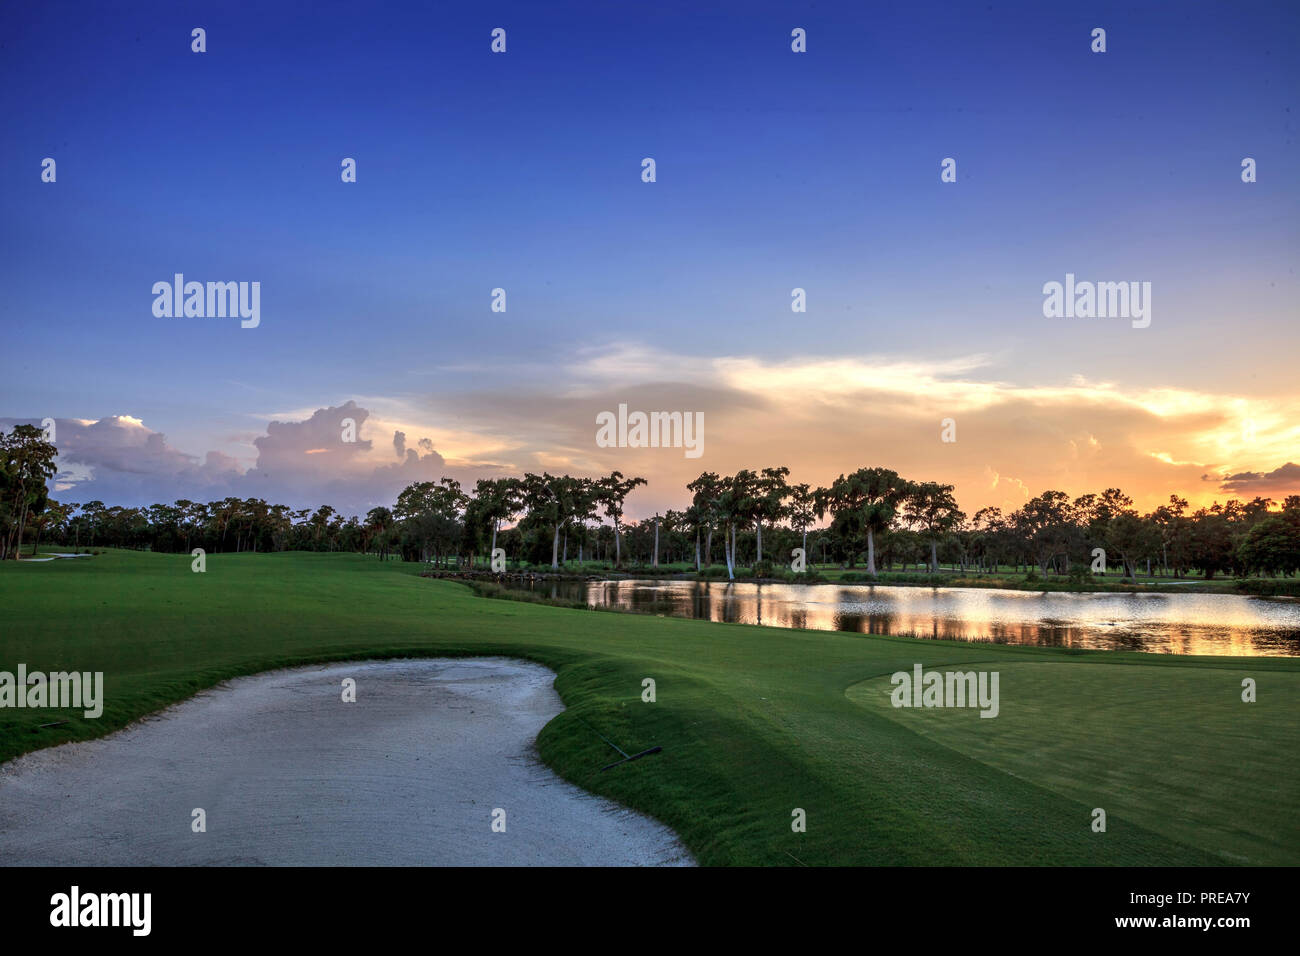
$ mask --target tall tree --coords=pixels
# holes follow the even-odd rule
[[[587,523],[598,519],[598,499],[600,492],[597,482],[591,479],[583,478],[577,480],[577,484],[572,490],[572,511],[570,518],[577,525],[579,546],[579,567],[583,565],[586,552],[586,545],[590,531]]]
[[[776,468],[764,468],[754,483],[751,507],[751,517],[756,530],[756,562],[762,562],[762,531],[764,522],[773,525],[786,516],[785,501],[791,493],[786,480],[791,472],[788,467],[781,466]]]
[[[793,529],[801,533],[804,553],[807,557],[807,530],[816,518],[816,494],[806,482],[791,486],[790,491],[790,500],[788,508],[788,515]]]
[[[474,495],[481,515],[491,523],[491,551],[495,551],[499,528],[502,522],[513,520],[523,506],[522,485],[519,479],[506,477],[497,479],[481,479],[476,482]]]
[[[724,553],[729,580],[734,580],[737,561],[736,553],[737,531],[752,520],[758,477],[752,470],[741,470],[735,475],[720,479],[716,487],[716,495],[713,501],[713,509],[724,532]]]
[[[713,506],[721,490],[721,480],[717,474],[712,472],[705,472],[686,486],[693,494],[692,507],[698,520],[704,523],[707,533],[704,551],[704,561],[712,565],[712,542],[713,530],[718,519]],[[697,553],[697,569],[700,564],[699,557]],[[699,535],[697,525],[697,540]]]
[[[388,549],[388,536],[393,524],[394,517],[391,510],[382,506],[373,508],[367,513],[365,523],[370,532],[371,540],[376,543],[379,560],[383,561],[387,559]],[[316,518],[328,509],[330,515],[335,510],[329,506],[324,506],[313,517],[313,523],[320,527],[328,522],[329,515],[325,515],[324,520],[320,521]],[[323,530],[317,533],[324,534]]]
[[[1049,490],[1031,499],[1011,516],[1011,522],[1044,576],[1048,574],[1048,568],[1054,558],[1068,547],[1073,511],[1069,497],[1063,492]]]
[[[0,432],[0,539],[0,560],[17,558],[28,516],[43,510],[48,499],[47,481],[58,471],[55,462],[57,448],[45,439],[45,432],[36,426],[20,424],[7,434]]]
[[[566,475],[557,477],[545,472],[542,476],[527,473],[523,480],[523,496],[530,515],[538,523],[550,528],[552,532],[552,569],[560,568],[560,537],[562,529],[584,508],[584,480]]]
[[[37,553],[42,532],[47,528],[57,528],[67,519],[68,513],[67,507],[51,499],[49,499],[42,510],[31,516],[29,523],[34,532],[31,554],[33,558]]]
[[[875,559],[875,535],[887,530],[895,519],[899,505],[906,496],[910,485],[893,470],[877,467],[859,469],[850,475],[842,475],[827,489],[819,489],[816,508],[819,519],[829,511],[833,517],[851,513],[857,516],[866,532],[868,552],[868,575],[877,575]]]
[[[1169,574],[1171,567],[1175,577],[1179,577],[1185,566],[1189,533],[1186,515],[1189,500],[1170,494],[1169,503],[1155,508],[1148,517],[1157,530],[1161,547],[1161,563],[1165,574]]]
[[[461,535],[459,522],[468,499],[456,480],[444,477],[437,483],[430,481],[412,483],[401,492],[393,510],[394,517],[404,523],[403,538],[415,544],[409,549],[403,547],[403,557],[418,552],[419,560],[429,561],[431,557],[447,554]]]
[[[905,519],[925,534],[930,544],[930,573],[938,573],[937,543],[940,538],[957,528],[966,517],[960,510],[953,495],[954,486],[931,482],[920,482],[912,485],[903,501]]]
[[[595,484],[595,498],[610,519],[614,530],[615,556],[615,567],[621,566],[620,522],[625,510],[626,498],[635,487],[648,484],[646,479],[639,477],[625,478],[619,471],[614,471],[611,475],[598,479]]]

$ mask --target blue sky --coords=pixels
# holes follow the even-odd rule
[[[1279,409],[1295,401],[1300,184],[1296,139],[1300,6],[1293,4],[718,4],[701,14],[698,4],[47,4],[0,12],[1,255],[6,341],[29,343],[0,355],[0,417],[81,420],[127,415],[197,460],[213,449],[251,467],[267,420],[360,401],[386,429],[423,429],[457,467],[605,466],[550,406],[529,396],[601,392],[590,379],[592,357],[645,353],[618,387],[660,389],[665,403],[718,379],[701,370],[738,357],[762,369],[802,362],[911,363],[945,380],[1018,388],[1020,398],[1087,380],[1129,395],[1155,389],[1186,395],[1190,418],[1165,423],[1187,440],[1166,455],[1193,467],[1184,475],[1134,478],[1153,489],[1200,471],[1272,470],[1296,435],[1283,423],[1240,450],[1207,439],[1198,401],[1207,395]],[[1070,272],[1089,279],[1152,281],[1152,327],[1044,320],[1041,286]],[[193,280],[260,280],[263,321],[254,331],[229,320],[154,318],[150,286],[178,272]],[[1045,452],[1026,446],[1023,462],[991,437],[960,468],[1024,471]],[[754,467],[739,423],[724,456],[708,468]],[[872,450],[906,457],[909,436],[895,433]],[[1139,457],[1155,454],[1133,426],[1119,429]],[[538,421],[498,409],[502,395],[537,411]],[[791,315],[790,288],[807,288],[809,313]],[[869,400],[878,408],[909,402],[908,388]],[[1241,157],[1258,160],[1259,182],[1240,182]],[[490,290],[507,288],[508,313],[489,312]],[[957,158],[958,183],[939,182],[942,158]],[[340,183],[341,158],[357,159],[358,183]],[[807,29],[808,53],[791,53],[790,30]],[[207,29],[207,53],[190,52],[190,29]],[[492,28],[507,29],[507,53],[489,52]],[[824,442],[855,441],[841,416]],[[1107,53],[1090,52],[1090,30],[1107,29]],[[39,181],[44,156],[57,159],[57,183]],[[658,182],[640,182],[644,156],[656,158]],[[724,427],[736,396],[709,406]]]

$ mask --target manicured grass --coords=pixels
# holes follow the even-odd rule
[[[1110,837],[1116,815],[1185,843],[1205,847],[1232,861],[1283,865],[1296,863],[1295,809],[1300,798],[1294,766],[1300,743],[1300,673],[1270,672],[1255,675],[1257,702],[1243,703],[1241,683],[1249,668],[1186,667],[1161,670],[1159,680],[1152,680],[1152,669],[1079,662],[1068,667],[1068,692],[1063,694],[1060,669],[1039,663],[983,661],[960,666],[959,671],[997,669],[1002,707],[996,719],[981,718],[973,709],[892,707],[889,678],[873,678],[848,689],[849,698],[921,734],[1021,778],[1106,811]]]
[[[94,558],[0,567],[0,668],[104,670],[108,697],[100,721],[58,711],[0,710],[0,760],[40,746],[99,735],[226,678],[287,665],[362,657],[505,654],[537,660],[558,671],[557,688],[569,708],[544,728],[538,740],[542,759],[572,781],[657,816],[676,830],[704,864],[1188,864],[1300,862],[1300,834],[1292,815],[1297,788],[1295,684],[1300,662],[1292,659],[1213,659],[962,644],[815,631],[794,631],[483,600],[458,583],[418,578],[419,566],[327,554],[208,555],[206,574],[191,573],[189,556],[109,551]],[[999,719],[968,721],[976,712],[898,711],[862,692],[920,661],[927,668],[997,669],[1005,675]],[[659,744],[663,752],[600,774],[614,753],[595,730],[630,752]],[[1259,703],[1227,708],[1245,675],[1260,681]],[[1091,809],[1108,808],[1108,833],[1090,831]],[[791,832],[792,809],[807,811],[807,833]],[[657,681],[657,703],[640,700],[645,676]],[[68,725],[33,732],[35,725],[67,717]]]

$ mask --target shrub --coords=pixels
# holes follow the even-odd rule
[[[1068,578],[1071,583],[1080,584],[1092,583],[1092,575],[1090,567],[1086,564],[1080,563],[1075,563],[1071,567],[1068,573]]]
[[[1268,579],[1252,578],[1254,579],[1238,580],[1234,585],[1237,590],[1249,594],[1269,596],[1287,595],[1300,597],[1300,580]]]

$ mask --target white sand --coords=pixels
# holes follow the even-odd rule
[[[0,865],[694,865],[670,829],[565,782],[537,760],[533,742],[542,725],[563,710],[549,670],[533,663],[497,658],[352,663],[272,672],[230,682],[102,739],[41,750],[0,766]],[[347,676],[357,680],[357,703],[341,702],[341,681]],[[192,809],[206,810],[206,833],[191,832]],[[491,831],[493,808],[506,810],[506,832]]]

